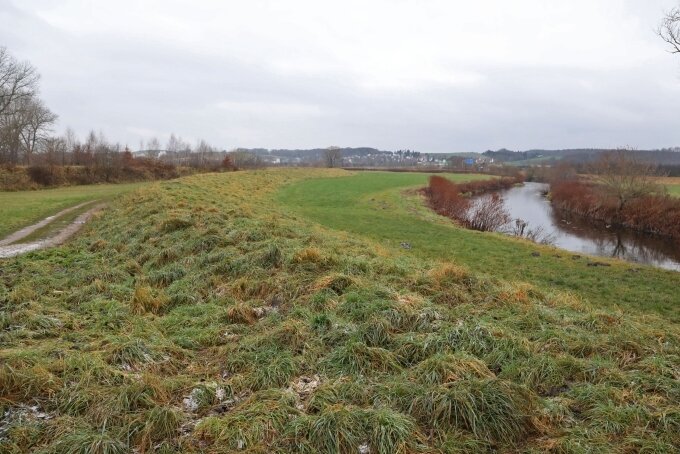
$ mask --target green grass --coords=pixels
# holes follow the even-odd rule
[[[0,238],[5,236],[25,226],[30,225],[66,208],[91,200],[109,200],[117,195],[126,193],[144,185],[146,183],[133,183],[129,184],[110,184],[77,186],[30,191],[0,192]]]
[[[506,280],[529,282],[545,290],[557,289],[575,293],[597,305],[659,312],[678,321],[680,273],[612,260],[612,267],[587,267],[588,257],[573,260],[571,252],[537,245],[496,233],[482,233],[459,228],[446,219],[431,213],[419,196],[405,190],[425,186],[428,175],[381,172],[366,172],[339,178],[311,179],[284,187],[278,197],[279,201],[301,217],[330,228],[344,231],[356,236],[370,238],[393,250],[401,250],[400,243],[409,242],[413,248],[403,253],[423,258],[445,260],[464,265],[472,270]],[[459,181],[480,176],[466,175],[448,175],[453,179]],[[540,256],[531,256],[536,251]]]
[[[668,190],[669,194],[670,194],[676,197],[680,197],[680,184],[669,184],[665,186]]]
[[[510,282],[450,263],[383,246],[364,236],[320,227],[276,202],[281,187],[330,176],[345,184],[346,172],[316,169],[205,174],[151,185],[119,198],[67,245],[0,261],[0,453],[88,453],[158,452],[167,453],[356,453],[367,449],[369,453],[548,452],[676,452],[680,444],[679,382],[680,330],[668,318],[601,309],[572,295],[526,283]]]
[[[59,217],[43,227],[37,229],[30,234],[22,238],[17,242],[24,243],[50,237],[57,233],[74,222],[77,217],[91,209],[97,204],[95,203],[88,203],[88,204],[69,212]]]

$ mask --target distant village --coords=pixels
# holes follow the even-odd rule
[[[474,169],[494,162],[494,159],[477,153],[447,154],[443,153],[426,153],[410,150],[384,151],[372,148],[338,148],[339,157],[336,167],[444,167],[460,169]],[[325,165],[329,149],[294,150],[283,150],[241,149],[234,152],[250,153],[259,157],[266,165],[285,166],[300,166]]]

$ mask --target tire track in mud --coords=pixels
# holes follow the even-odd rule
[[[68,213],[94,202],[95,201],[89,201],[67,208],[47,217],[40,221],[32,225],[23,228],[9,235],[0,241],[0,246],[4,246],[12,244],[30,235],[37,230],[49,224],[53,221]]]
[[[0,241],[0,258],[6,258],[13,257],[33,251],[57,246],[62,244],[68,239],[81,229],[84,224],[98,211],[103,208],[106,204],[98,204],[87,211],[79,215],[74,221],[51,237],[49,237],[26,243],[17,243],[15,242],[29,235],[38,229],[48,224],[59,217],[92,202],[87,202],[64,210],[33,225],[20,230]]]

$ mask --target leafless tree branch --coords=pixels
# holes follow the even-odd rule
[[[671,48],[670,53],[680,53],[680,6],[669,11],[663,19],[657,31],[659,35],[665,42],[669,44]]]

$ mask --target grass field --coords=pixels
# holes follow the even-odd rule
[[[424,174],[401,174],[385,172],[369,172],[341,178],[308,180],[283,188],[278,200],[302,217],[325,226],[376,240],[389,248],[399,248],[401,242],[408,242],[413,246],[409,253],[423,258],[449,260],[462,264],[477,272],[508,280],[530,282],[545,290],[554,289],[573,292],[599,305],[657,311],[678,320],[680,273],[639,266],[614,260],[611,267],[588,267],[586,257],[573,261],[572,253],[534,244],[495,233],[482,233],[459,228],[446,219],[431,213],[417,195],[403,196],[404,189],[425,186],[428,176]],[[470,175],[450,175],[451,179],[465,179]],[[539,257],[531,256],[538,251]]]
[[[666,183],[665,184],[666,187],[669,193],[674,196],[679,197],[680,197],[680,178],[673,178],[673,180]]]
[[[302,188],[363,194],[353,198],[324,193],[307,210],[320,210],[323,202],[339,206],[339,215],[324,214],[336,224],[343,213],[369,232],[364,215],[372,210],[407,226],[424,214],[417,200],[398,196],[401,187],[419,183],[417,175],[347,177],[345,172],[325,170],[282,170],[199,175],[147,186],[116,201],[67,245],[0,262],[0,452],[112,454],[138,453],[420,453],[424,454],[522,452],[539,453],[677,452],[680,442],[680,364],[680,329],[666,317],[605,309],[559,290],[480,273],[425,253],[412,254],[391,246],[398,239],[372,240],[382,231],[401,233],[378,216],[371,236],[324,228],[278,204],[282,187],[288,200],[303,197]],[[453,230],[442,221],[430,241],[446,243]],[[405,238],[419,249],[425,238]]]
[[[680,197],[680,184],[676,184],[672,185],[668,185],[667,187],[670,194],[676,196],[676,197]]]
[[[680,197],[680,177],[658,177],[658,183],[666,187],[669,193],[670,194],[677,197]]]
[[[30,191],[6,192],[0,192],[0,238],[23,227],[34,223],[61,210],[89,200],[108,200],[115,196],[125,193],[140,187],[146,183],[134,183],[130,184],[87,185]]]

